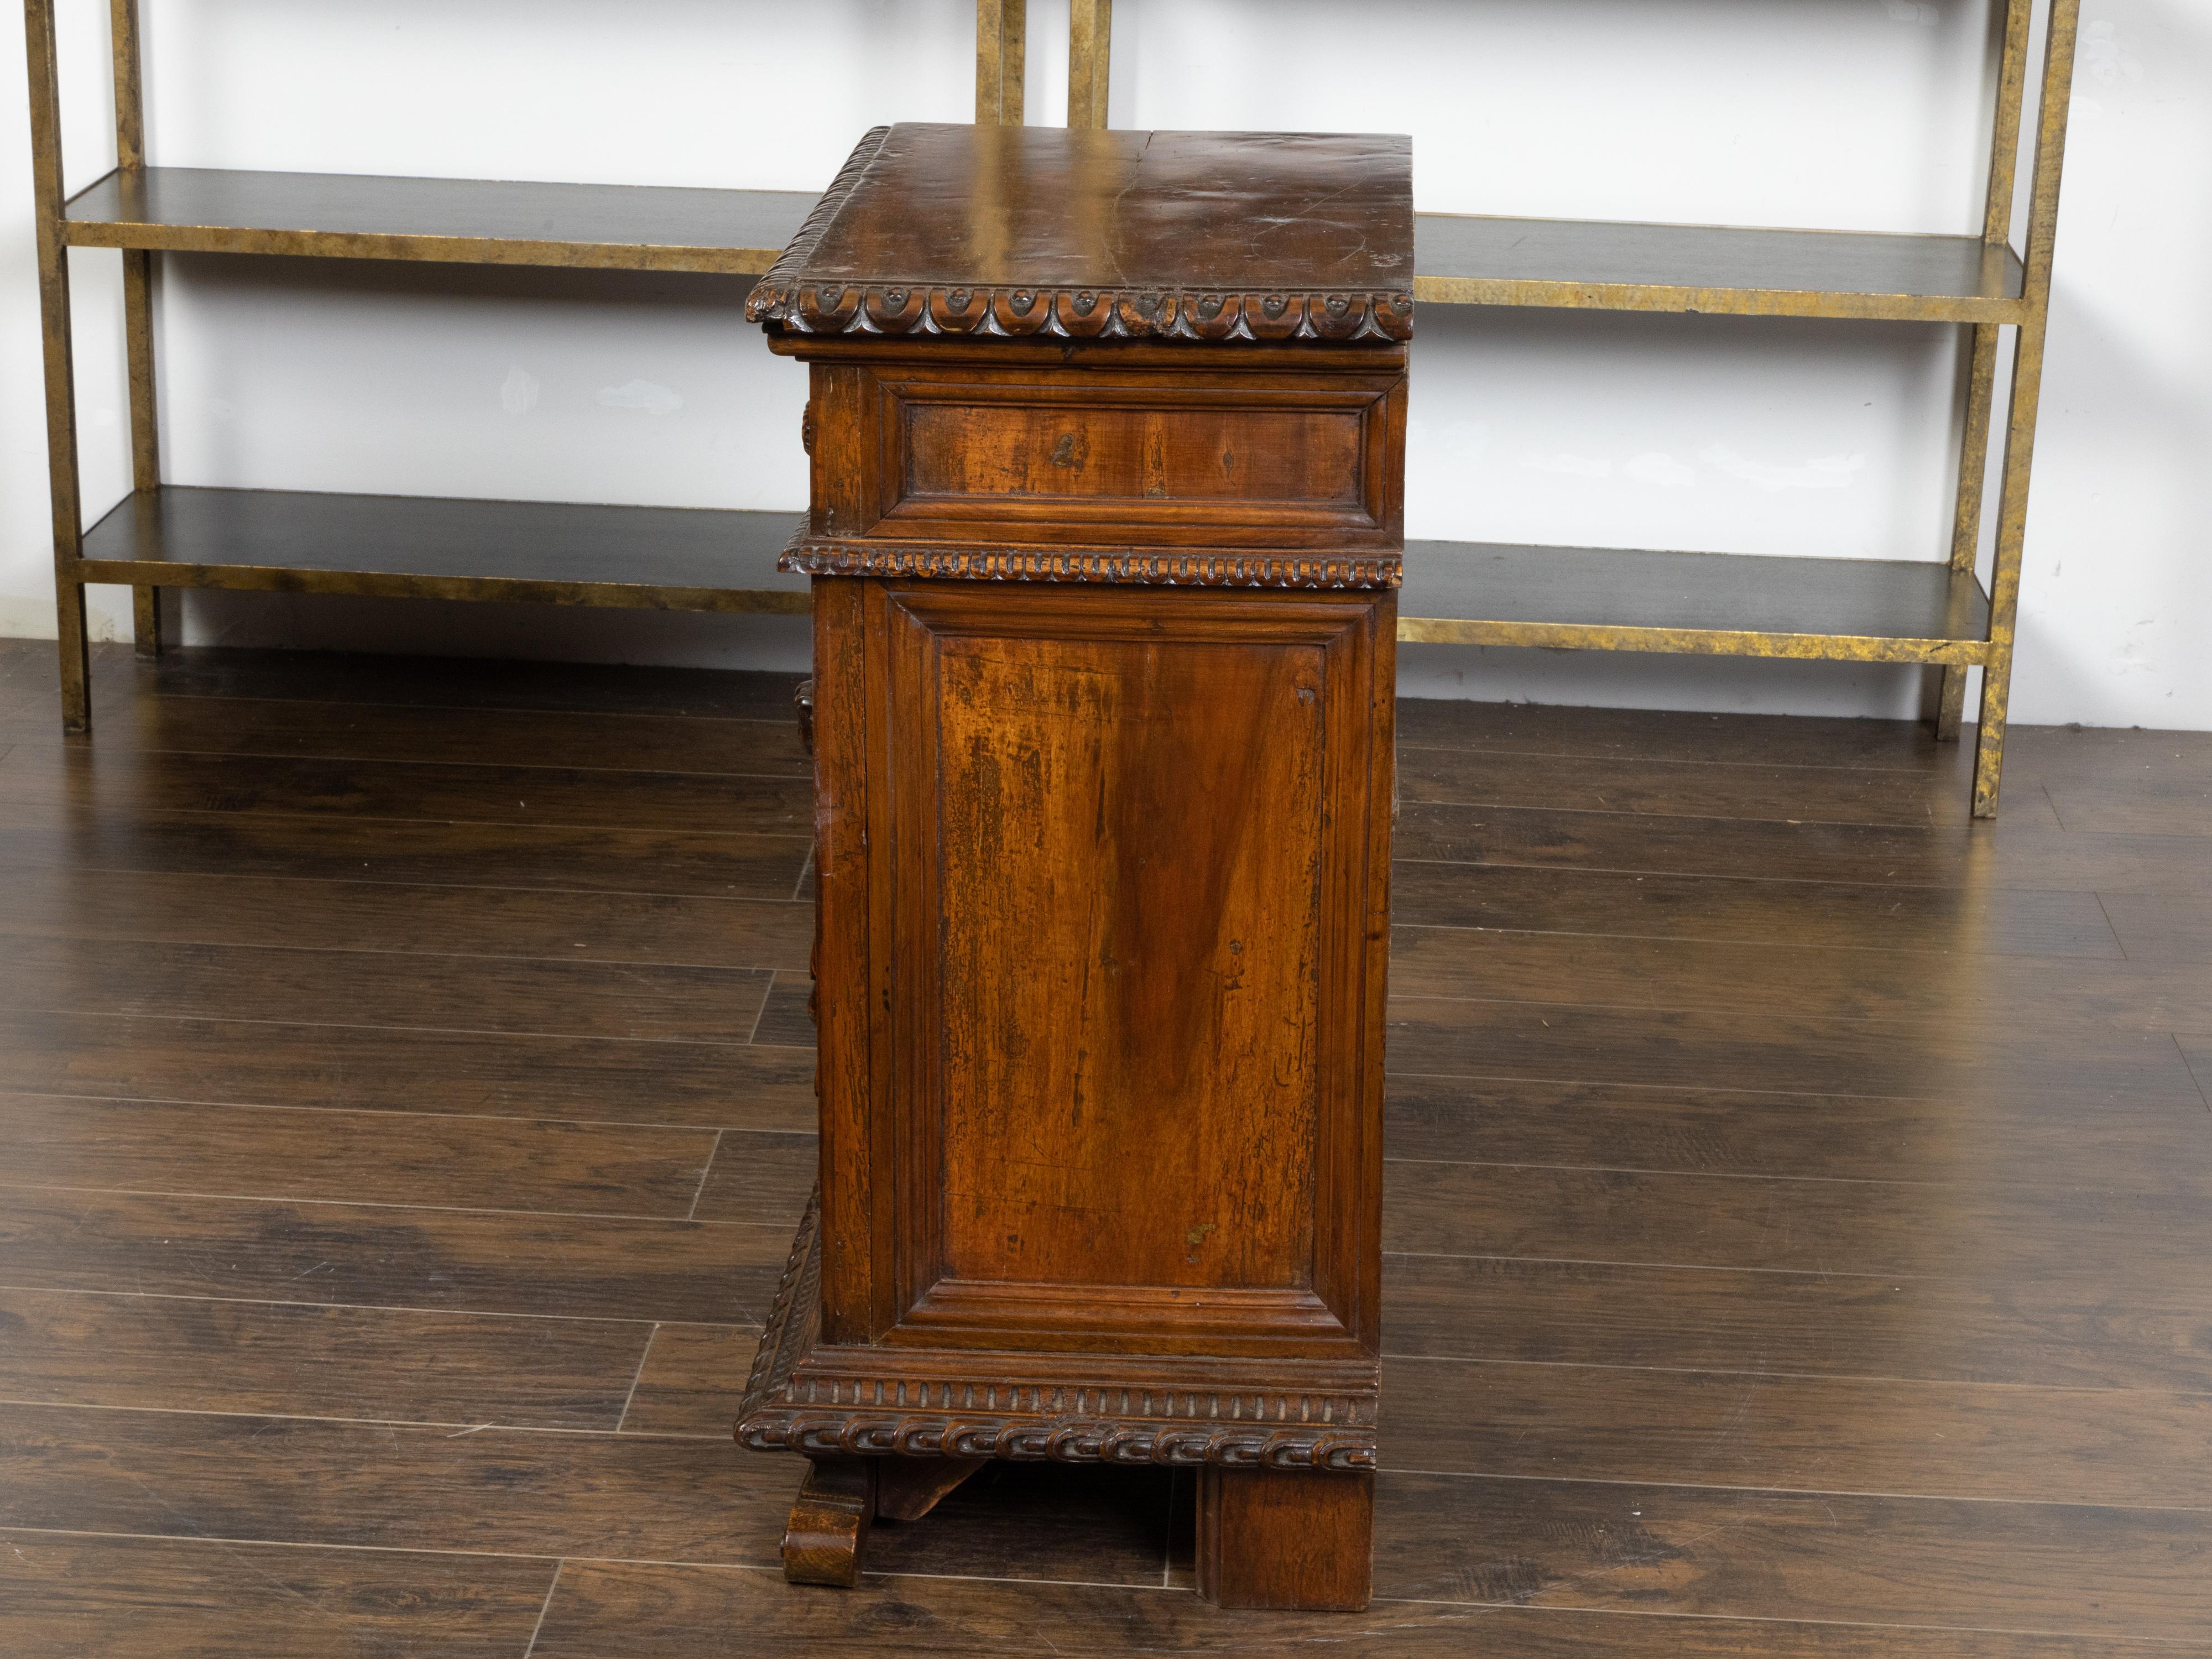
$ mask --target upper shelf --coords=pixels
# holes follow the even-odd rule
[[[1417,302],[1990,323],[2020,321],[2023,286],[2021,263],[2009,248],[1971,236],[1924,235],[1423,214],[1415,216]]]
[[[763,273],[792,239],[818,198],[814,193],[150,167],[111,173],[66,204],[64,239],[73,246],[749,274]],[[2003,323],[2021,319],[2023,273],[2013,251],[1975,238],[1419,214],[1415,218],[1417,302]]]
[[[815,193],[149,167],[111,173],[70,200],[64,210],[64,240],[74,246],[411,260],[749,274],[763,272],[781,252],[818,198]]]

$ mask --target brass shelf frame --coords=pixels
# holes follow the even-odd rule
[[[2003,0],[1990,170],[1980,235],[1889,235],[1815,230],[1416,215],[1416,302],[1922,321],[1971,329],[1957,484],[1946,562],[1850,561],[1621,550],[1606,582],[1587,579],[1608,550],[1483,548],[1443,543],[1409,545],[1399,637],[1409,641],[1924,663],[1942,668],[1935,732],[1943,741],[1960,737],[1968,667],[1984,669],[1972,812],[1983,819],[1996,814],[2080,0],[2045,0],[2045,40],[2033,134],[2024,118],[2033,0]],[[1070,125],[1106,125],[1111,0],[1071,0]],[[2017,331],[2003,422],[1991,582],[1984,593],[1977,577],[2002,329]],[[2009,246],[2023,140],[2029,142],[2029,195],[2024,253]],[[1748,626],[1728,599],[1738,586],[1763,596]]]
[[[2048,0],[2024,257],[2008,244],[2022,142],[2033,0],[2005,0],[1988,188],[1981,235],[1917,235],[1419,214],[1414,295],[1430,303],[1923,321],[1972,331],[1948,561],[1850,561],[1694,553],[1415,544],[1409,550],[1400,638],[1421,641],[1925,663],[1942,669],[1936,735],[1958,738],[1968,667],[1984,669],[1973,814],[1996,814],[2079,0]],[[341,555],[259,562],[161,556],[88,558],[82,519],[70,372],[67,246],[115,246],[123,255],[135,491],[102,525],[162,518],[150,318],[152,256],[175,250],[757,274],[775,256],[816,198],[811,194],[161,169],[145,165],[136,0],[112,0],[118,167],[73,198],[63,199],[52,0],[26,0],[64,725],[89,728],[83,584],[130,580],[141,652],[159,652],[159,586],[231,586],[744,611],[804,609],[790,592],[733,559],[727,584],[633,582],[594,573],[556,591],[529,571],[470,568],[410,571],[344,569]],[[976,120],[1022,121],[1027,0],[977,0]],[[1071,0],[1069,124],[1105,125],[1111,41],[1111,0]],[[1977,579],[2002,329],[2018,331],[2005,413],[1991,584]],[[650,568],[657,509],[589,509],[641,516],[606,533]],[[1762,596],[1747,617],[1728,601],[1739,592]]]
[[[72,198],[64,195],[54,0],[25,0],[29,101],[64,727],[73,733],[91,729],[85,585],[130,584],[139,653],[159,654],[161,588],[201,587],[738,612],[805,612],[806,582],[774,569],[795,514],[183,488],[161,482],[151,290],[156,255],[173,251],[757,275],[769,268],[819,198],[811,192],[659,188],[155,167],[146,162],[137,0],[109,0],[118,166]],[[95,526],[84,526],[75,406],[68,248],[112,247],[122,252],[133,490]],[[1021,121],[1026,0],[977,0],[975,110],[979,124]]]

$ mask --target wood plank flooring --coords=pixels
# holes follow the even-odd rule
[[[2212,736],[2015,729],[1999,823],[1962,822],[1970,757],[1903,724],[1406,703],[1389,1098],[1385,1401],[1375,1608],[1357,1617],[1219,1615],[1191,1589],[1192,1482],[1147,1471],[994,1469],[921,1524],[884,1528],[859,1591],[790,1589],[774,1570],[793,1468],[735,1449],[727,1428],[812,1164],[806,773],[778,677],[222,652],[177,652],[155,670],[102,648],[93,742],[59,736],[50,644],[0,641],[0,1647],[10,1658],[435,1655],[533,1659],[1109,1651],[1800,1659],[2212,1658]]]

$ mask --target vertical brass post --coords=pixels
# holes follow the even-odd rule
[[[127,374],[131,417],[134,489],[149,494],[157,489],[161,481],[158,425],[155,400],[152,312],[152,252],[141,248],[122,251]],[[141,170],[145,165],[143,84],[137,0],[110,0],[118,168]],[[142,584],[133,588],[135,647],[140,656],[158,656],[161,647],[161,590]]]
[[[1978,556],[2000,329],[1996,324],[1974,326],[1949,563],[1954,570],[1972,571]],[[2002,247],[2008,243],[2017,170],[2032,0],[2009,0],[2005,11],[1983,236],[1984,242]],[[1938,741],[1956,741],[1960,730],[1968,669],[1963,665],[1943,667],[1935,732]]]
[[[1112,0],[1071,0],[1068,110],[1066,125],[1071,128],[1104,128],[1109,125],[1108,103],[1112,27]]]
[[[1976,818],[1995,817],[1997,810],[2026,520],[2049,306],[2057,206],[2075,49],[2079,0],[2051,0],[2024,264],[2025,311],[2016,344],[2000,495],[1990,606],[1990,653],[1984,673],[1972,810]]]
[[[1024,121],[1024,80],[1025,67],[1026,0],[977,0],[975,121],[979,125],[1022,125]]]
[[[78,575],[82,530],[74,397],[70,308],[66,249],[62,240],[63,172],[53,0],[25,0],[37,258],[40,284],[46,405],[54,543],[59,665],[64,729],[82,733],[90,729],[89,666],[83,586]]]

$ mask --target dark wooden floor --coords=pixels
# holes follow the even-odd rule
[[[855,1593],[787,1589],[773,1568],[795,1468],[729,1443],[734,1399],[810,1174],[806,782],[782,682],[739,676],[185,653],[154,677],[104,653],[93,744],[58,737],[50,645],[0,648],[0,1654],[32,1656],[672,1656],[1149,1652],[1976,1659],[2212,1654],[2212,736],[2018,730],[1999,825],[1969,829],[1962,755],[1893,724],[1406,704],[1390,1094],[1386,1401],[1375,1609],[1363,1617],[1221,1616],[1188,1589],[1190,1484],[1152,1473],[1004,1469],[919,1525],[878,1531],[873,1576]]]

